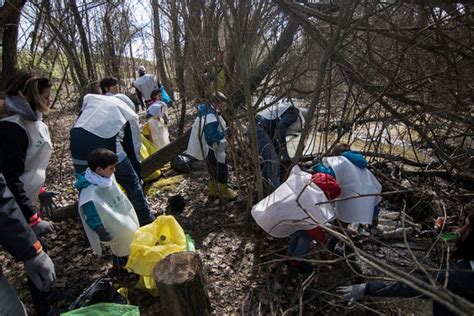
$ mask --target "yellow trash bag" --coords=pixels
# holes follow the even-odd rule
[[[156,289],[156,285],[153,278],[153,269],[157,262],[163,259],[171,253],[186,251],[186,237],[182,228],[173,216],[161,215],[154,222],[138,229],[135,233],[130,246],[130,255],[126,267],[130,271],[139,275],[143,278],[144,287],[148,290]]]
[[[141,140],[142,142],[140,150],[141,159],[143,160],[156,151],[153,146],[148,139],[141,134]],[[145,182],[149,182],[153,181],[157,179],[161,176],[161,172],[160,170],[156,170],[151,174],[144,179]]]
[[[155,152],[156,152],[156,149],[150,141],[150,140],[145,137],[145,135],[147,135],[144,127],[143,132],[141,135],[142,147],[141,151],[142,157],[142,159],[144,159]],[[142,151],[143,147],[144,147],[147,152],[146,157],[143,157]]]

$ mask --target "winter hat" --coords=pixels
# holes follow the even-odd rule
[[[335,178],[328,174],[322,173],[316,173],[312,175],[312,182],[318,186],[325,194],[328,199],[331,200],[335,198],[340,195],[341,191],[341,188]]]
[[[138,72],[141,73],[145,73],[145,67],[142,65],[138,67]]]

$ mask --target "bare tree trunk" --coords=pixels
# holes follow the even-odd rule
[[[255,71],[250,78],[251,81],[250,88],[252,92],[256,89],[261,82],[269,73],[276,65],[282,56],[286,53],[289,48],[293,43],[293,39],[299,26],[299,24],[295,19],[291,19],[280,37],[268,56],[260,63]],[[236,91],[233,92],[231,96],[232,103],[234,107],[238,106],[245,100],[245,96],[242,89],[240,88]]]
[[[75,0],[70,0],[69,3],[79,34],[82,48],[82,52],[83,52],[89,81],[95,81],[95,78],[93,69],[94,69],[86,33],[84,29],[81,16],[80,16],[78,8]]]
[[[85,93],[89,86],[89,81],[88,83],[87,77],[83,69],[77,52],[75,49],[75,43],[70,42],[65,35],[63,30],[58,27],[57,21],[53,21],[54,17],[52,13],[50,1],[48,0],[44,0],[47,20],[47,23],[52,32],[55,34],[65,54],[69,60],[72,65],[71,72],[72,76],[75,80],[76,85],[78,92],[82,95]]]
[[[170,12],[172,27],[172,39],[175,62],[176,83],[178,88],[181,102],[181,106],[180,117],[178,125],[178,136],[183,134],[184,129],[185,120],[186,112],[186,99],[187,101],[185,78],[185,65],[186,49],[182,52],[180,41],[180,32],[178,18],[178,12],[181,2],[172,0],[170,2]]]
[[[18,70],[17,67],[17,48],[18,28],[21,15],[21,11],[26,1],[7,1],[0,10],[0,28],[3,28],[3,32],[2,39],[3,43],[2,56],[2,69],[0,81],[0,92],[4,92],[6,89],[8,84],[15,76]]]
[[[160,26],[160,13],[158,0],[152,0],[151,2],[153,13],[153,20],[154,28],[153,26],[154,34],[154,48],[156,59],[157,68],[158,68],[160,82],[164,85],[166,89],[170,89],[171,87],[165,68],[164,56],[163,51],[163,43]],[[171,98],[174,93],[170,93]]]
[[[42,37],[42,35],[43,34],[38,34],[43,21],[43,14],[44,10],[43,8],[39,10],[38,15],[34,24],[34,28],[32,33],[31,36],[31,41],[30,48],[31,60],[30,65],[34,67],[39,42],[39,40],[37,44],[37,39]],[[41,33],[43,32],[44,28],[44,26],[41,30]]]
[[[105,44],[104,61],[106,64],[106,75],[110,75],[114,76],[118,79],[120,79],[120,75],[118,57],[116,54],[114,32],[113,33],[112,23],[110,18],[114,13],[114,7],[110,4],[108,4],[105,11],[103,18],[104,25],[105,31],[104,37]]]

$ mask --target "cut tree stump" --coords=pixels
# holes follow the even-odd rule
[[[211,309],[204,277],[202,271],[202,264],[198,255],[194,252],[178,252],[170,255],[155,265],[154,272],[154,278],[158,289],[163,315],[210,315]]]

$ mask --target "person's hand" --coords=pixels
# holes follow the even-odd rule
[[[30,225],[37,237],[41,237],[45,235],[47,235],[53,232],[54,230],[52,223],[43,220],[38,216],[37,221],[36,219],[35,223],[31,224]]]
[[[57,194],[57,193],[49,191],[45,191],[42,193],[40,193],[38,197],[40,202],[40,210],[41,214],[46,214],[50,217],[53,212],[53,211],[57,209],[58,207],[54,200],[54,198]]]
[[[99,237],[100,241],[104,242],[108,242],[112,240],[113,239],[111,235],[106,230],[104,226],[102,225],[100,225],[94,230],[97,234]]]
[[[55,271],[54,264],[48,255],[43,251],[42,251],[34,257],[24,262],[26,272],[33,282],[37,288],[41,291],[46,292],[50,290],[54,284],[56,280],[56,276]]]
[[[347,300],[351,301],[355,301],[359,300],[365,296],[366,283],[361,283],[363,284],[357,284],[350,286],[343,286],[336,288],[336,291],[340,294]]]

